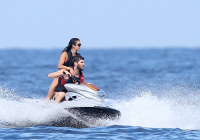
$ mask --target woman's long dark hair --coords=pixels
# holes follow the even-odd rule
[[[67,51],[71,50],[73,43],[75,46],[76,42],[77,41],[81,41],[77,38],[72,38],[69,42],[68,46],[64,48],[63,52],[66,51]]]

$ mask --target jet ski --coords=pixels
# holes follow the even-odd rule
[[[102,126],[106,125],[106,122],[113,121],[115,121],[119,119],[121,115],[120,111],[110,107],[105,104],[105,95],[104,91],[100,90],[97,86],[91,83],[82,82],[80,84],[76,82],[75,84],[69,83],[68,83],[64,85],[68,92],[66,93],[65,98],[66,101],[61,102],[60,105],[68,112],[68,116],[60,118],[59,121],[57,119],[55,122],[51,122],[51,125],[62,127],[64,126],[69,127],[81,128],[90,127]]]

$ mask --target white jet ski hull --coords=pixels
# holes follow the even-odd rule
[[[60,120],[53,121],[49,123],[49,125],[61,127],[70,127],[81,128],[99,126],[103,126],[106,120],[111,121],[115,121],[119,119],[121,115],[120,111],[117,110],[109,107],[105,105],[103,97],[102,91],[96,91],[84,85],[69,84],[65,84],[65,87],[68,91],[65,97],[66,101],[65,101],[61,103],[60,104],[64,110],[65,110],[69,113],[64,117],[58,119]]]

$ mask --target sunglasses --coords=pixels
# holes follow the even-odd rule
[[[75,44],[78,45],[80,48],[81,44],[80,44]]]

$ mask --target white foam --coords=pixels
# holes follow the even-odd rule
[[[67,112],[59,111],[62,109],[61,106],[57,105],[50,101],[46,101],[43,99],[33,99],[21,97],[16,95],[17,94],[12,92],[14,91],[10,91],[7,89],[2,89],[1,87],[0,92],[0,127],[16,127],[33,126],[37,125],[44,124],[50,120],[60,117],[65,113]]]
[[[156,128],[176,128],[193,130],[200,129],[200,96],[197,94],[191,95],[191,92],[188,97],[187,95],[176,96],[169,93],[169,95],[173,95],[170,97],[165,95],[165,97],[160,96],[158,97],[154,95],[150,92],[141,92],[141,94],[128,97],[130,99],[116,100],[105,100],[112,107],[118,109],[121,113],[121,119],[117,122],[110,122],[110,126],[115,124],[120,125],[136,126]],[[33,126],[47,122],[50,120],[66,115],[66,112],[61,111],[62,107],[51,102],[45,101],[42,99],[34,99],[26,98],[19,96],[13,91],[6,89],[0,88],[0,128],[5,127],[16,127]]]
[[[159,98],[155,96],[154,96],[150,93],[141,93],[141,95],[139,96],[132,97],[131,99],[127,100],[117,101],[119,102],[114,101],[112,105],[121,111],[121,117],[118,123],[118,125],[140,126],[144,127],[159,128],[169,128],[192,129],[200,129],[200,107],[198,103],[196,104],[187,101],[181,100],[183,101],[172,100],[169,98]]]

